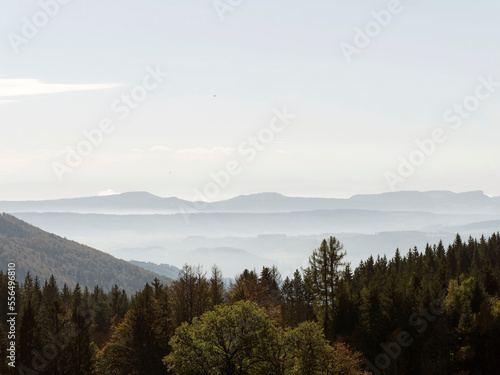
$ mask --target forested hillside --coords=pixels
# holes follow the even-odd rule
[[[110,290],[115,283],[129,292],[141,290],[146,282],[151,282],[157,277],[166,283],[171,279],[156,274],[124,261],[115,258],[108,254],[43,231],[20,220],[8,214],[2,214],[0,218],[0,269],[6,270],[9,262],[16,263],[18,276],[21,280],[26,276],[28,271],[37,276],[42,282],[49,279],[52,274],[56,277],[57,281],[62,284],[66,283],[69,287],[73,288],[78,284],[92,288],[97,285],[106,290]]]
[[[374,374],[451,374],[455,375],[496,374],[500,363],[500,234],[496,233],[489,238],[461,240],[460,235],[446,250],[441,243],[427,247],[421,252],[415,248],[402,255],[398,250],[392,259],[371,257],[354,268],[343,262],[345,253],[342,245],[333,236],[325,240],[313,251],[307,268],[283,280],[276,267],[265,267],[259,271],[245,269],[230,285],[225,285],[220,271],[215,265],[208,276],[200,267],[184,266],[177,280],[165,286],[158,279],[130,298],[116,285],[108,294],[98,287],[90,291],[77,285],[73,290],[58,285],[53,277],[44,286],[28,275],[17,292],[19,312],[18,368],[29,374],[145,374],[205,375],[209,374],[358,375],[365,371]],[[3,302],[7,297],[7,276],[0,274],[0,295]],[[6,342],[0,342],[0,355],[4,357]],[[9,368],[3,367],[0,371],[8,375]],[[0,312],[5,317],[5,303]],[[8,329],[4,322],[0,330]]]

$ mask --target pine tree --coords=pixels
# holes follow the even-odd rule
[[[147,283],[145,288],[133,297],[130,308],[127,313],[123,322],[116,328],[110,341],[101,351],[98,355],[97,362],[97,373],[110,374],[159,375],[165,373],[165,368],[162,362],[162,358],[167,354],[158,344],[158,330],[155,311],[157,311],[153,288]]]
[[[68,373],[75,375],[91,375],[93,367],[94,354],[91,345],[90,311],[82,309],[83,304],[80,284],[79,286],[78,282],[72,294],[71,318],[70,321],[72,331],[72,338],[68,348],[68,360],[66,367]]]
[[[123,319],[125,315],[128,308],[128,298],[124,290],[120,290],[120,289],[116,283],[112,288],[109,294],[109,301],[107,310],[108,314],[108,320],[114,325],[118,325]]]
[[[93,329],[94,333],[94,340],[98,346],[102,346],[109,338],[110,331],[112,323],[112,319],[111,315],[109,311],[109,307],[108,296],[104,292],[99,286],[95,286],[91,295],[90,296],[90,301],[89,310],[91,310],[94,325]]]
[[[339,267],[343,266],[342,260],[346,253],[342,251],[343,247],[335,237],[330,237],[328,242],[323,240],[319,249],[314,250],[312,255],[309,259],[309,266],[305,271],[305,277],[306,285],[315,297],[315,311],[318,318],[322,324],[328,338],[333,337],[332,327],[335,305],[336,289],[341,271]]]
[[[190,321],[196,316],[203,314],[209,308],[209,284],[205,277],[201,267],[193,267],[186,264],[179,273],[179,279],[175,281],[171,284],[173,313],[176,320],[176,324],[179,325],[183,322]]]
[[[23,309],[20,321],[19,334],[19,363],[23,364],[27,367],[31,366],[33,351],[41,348],[42,345],[40,328],[37,321],[36,312],[32,300],[34,298],[27,298],[26,306]]]
[[[42,293],[42,301],[40,313],[40,325],[42,329],[41,335],[44,347],[46,345],[55,348],[55,352],[40,362],[40,367],[35,369],[44,371],[48,374],[59,374],[63,371],[61,362],[69,339],[67,331],[65,330],[66,320],[66,311],[63,306],[56,280],[52,274],[49,281],[45,283]],[[55,346],[54,341],[61,342],[60,345]],[[39,356],[44,354],[39,352],[38,355]]]
[[[313,297],[310,292],[306,288],[301,274],[298,269],[293,274],[293,279],[286,278],[282,286],[281,291],[283,302],[283,319],[285,326],[294,327],[307,320],[312,320],[314,315],[312,308],[312,303]]]
[[[9,367],[7,358],[8,354],[7,352],[9,347],[8,344],[7,336],[7,332],[3,322],[0,322],[0,354],[1,358],[0,365],[0,373],[3,374],[12,374],[16,373],[13,368]],[[0,277],[2,276],[1,274]]]
[[[212,268],[212,274],[210,280],[210,288],[209,292],[210,296],[210,308],[214,309],[213,308],[218,305],[224,303],[224,284],[221,270],[215,265]]]

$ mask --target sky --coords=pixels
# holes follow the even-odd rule
[[[318,0],[311,2],[292,0],[106,0],[0,0],[0,200],[32,200],[112,194],[130,191],[147,191],[160,196],[219,201],[238,195],[272,191],[292,196],[336,197],[404,190],[449,190],[457,192],[480,190],[491,196],[500,196],[500,126],[500,5],[499,1],[431,0],[352,1]]]

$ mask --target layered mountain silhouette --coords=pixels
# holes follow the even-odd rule
[[[167,264],[158,264],[151,262],[135,261],[133,260],[129,262],[142,268],[173,279],[177,279],[179,275],[180,269],[174,266]]]
[[[447,191],[430,191],[426,192],[408,191],[368,195],[355,195],[349,199],[331,198],[318,198],[288,197],[278,193],[263,193],[248,195],[242,195],[231,199],[208,203],[199,202],[192,202],[173,197],[167,198],[162,198],[146,192],[133,192],[107,196],[38,201],[0,201],[0,212],[62,212],[85,213],[132,214],[160,214],[194,212],[220,212],[255,213],[284,212],[341,209],[364,209],[388,211],[424,211],[434,213],[500,213],[500,197],[489,197],[481,191],[476,191],[461,193],[455,193]]]
[[[223,273],[229,278],[247,266],[252,268],[275,263],[286,273],[307,265],[307,258],[323,238],[334,235],[346,246],[347,260],[356,263],[372,254],[391,255],[398,247],[403,252],[416,245],[422,250],[427,243],[434,243],[442,239],[446,247],[459,232],[462,237],[488,235],[500,229],[500,197],[490,197],[479,191],[456,193],[445,191],[422,192],[406,191],[371,195],[356,195],[348,199],[288,197],[278,193],[264,193],[239,196],[231,199],[209,203],[191,202],[175,198],[163,198],[144,192],[136,192],[107,196],[44,201],[0,202],[0,211],[8,212],[51,233],[57,234],[105,251],[120,259],[174,265],[179,268],[186,262],[193,265],[202,264],[207,272],[214,263],[222,267]],[[155,265],[140,265],[160,273]]]
[[[109,290],[116,284],[130,293],[142,289],[147,282],[151,283],[156,278],[167,284],[171,279],[151,272],[105,253],[44,231],[12,216],[3,213],[0,217],[0,270],[6,270],[8,263],[12,262],[16,264],[17,278],[22,283],[28,271],[33,278],[37,276],[42,283],[53,275],[61,287],[65,282],[71,289],[77,284],[91,288],[98,285],[105,290]]]

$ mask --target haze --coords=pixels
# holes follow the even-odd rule
[[[478,4],[467,1],[401,1],[398,11],[366,46],[347,58],[341,49],[342,42],[353,46],[357,28],[362,30],[375,19],[372,13],[387,10],[388,1],[317,1],[312,4],[302,1],[243,1],[221,15],[217,13],[212,1],[68,1],[30,38],[23,34],[24,16],[30,22],[41,8],[38,2],[0,0],[0,28],[0,188],[2,200],[52,199],[144,190],[163,197],[176,196],[190,201],[212,181],[211,174],[226,170],[227,162],[236,161],[241,171],[207,200],[219,200],[243,194],[274,191],[291,196],[324,197],[347,197],[360,193],[379,193],[394,190],[451,190],[457,192],[480,190],[491,196],[500,195],[498,156],[500,87],[500,61],[499,2],[491,0]],[[103,119],[113,119],[114,129],[60,181],[54,170],[54,163],[63,163],[85,138],[82,132],[98,128]],[[269,125],[277,111],[284,111],[297,116],[250,160],[237,149]],[[435,129],[445,130],[447,140],[436,145],[416,168],[392,185],[387,182],[387,172],[399,176],[400,157],[407,159],[417,147],[415,142],[430,139]],[[170,74],[159,83],[150,79],[146,98],[128,113],[116,111],[116,101],[136,88],[155,68]],[[445,121],[443,115],[475,94],[481,79],[490,80],[490,91],[483,86],[480,99],[466,103],[472,109],[453,121]],[[25,38],[22,44],[13,34]]]

